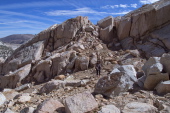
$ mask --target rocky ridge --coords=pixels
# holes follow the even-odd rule
[[[170,17],[168,15],[167,17],[170,6],[170,2],[167,0],[162,0],[153,4],[144,6],[122,17],[118,17],[114,18],[110,16],[99,21],[97,25],[93,25],[88,19],[89,18],[80,16],[68,20],[58,25],[54,25],[36,35],[33,39],[16,49],[12,55],[3,63],[0,69],[1,74],[5,74],[5,76],[0,76],[0,88],[4,89],[0,96],[2,101],[0,109],[3,112],[9,112],[11,109],[14,112],[43,112],[75,113],[94,112],[103,113],[111,111],[118,113],[139,112],[145,113],[150,112],[154,113],[161,112],[161,113],[170,112],[169,93],[169,71],[168,62],[170,58],[168,45],[169,41],[168,35],[169,37],[168,29]],[[100,59],[102,63],[102,75],[100,78],[95,75],[94,67],[98,59]],[[151,57],[147,62],[146,59],[150,57]]]

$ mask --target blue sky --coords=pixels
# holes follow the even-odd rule
[[[127,13],[140,7],[145,4],[149,4],[157,1],[159,0],[5,0],[1,0],[0,5],[0,38],[13,34],[37,34],[41,31],[53,25],[54,24],[59,24],[63,22],[68,19],[73,18],[77,16],[88,16],[90,21],[91,21],[95,24],[100,20],[104,18],[105,17],[112,15],[114,17],[118,16],[122,16]]]

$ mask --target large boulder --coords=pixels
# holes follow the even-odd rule
[[[83,70],[81,71],[86,70],[87,70],[89,65],[89,57],[85,56],[80,56],[76,58],[75,63],[75,70],[73,71],[78,71]]]
[[[106,105],[102,107],[100,111],[97,112],[99,113],[122,113],[120,111],[116,106],[112,105]]]
[[[158,113],[158,112],[157,108],[152,105],[151,105],[147,103],[133,102],[126,104],[122,112],[123,113]]]
[[[168,53],[164,53],[166,54],[163,54],[160,60],[160,62],[162,63],[165,73],[166,71],[169,75],[170,73],[170,65],[169,67],[170,61],[170,54]]]
[[[105,28],[111,25],[112,27],[114,24],[114,18],[111,16],[109,16],[97,22],[97,25],[102,28]]]
[[[9,74],[4,76],[0,76],[0,88],[14,88],[18,85],[16,84],[20,84],[22,80],[28,76],[30,72],[31,68],[31,64],[28,64],[23,67]]]
[[[147,76],[145,81],[144,84],[144,88],[148,90],[154,90],[154,89],[157,85],[159,82],[169,80],[169,76],[168,73],[159,73],[155,74],[151,74]]]
[[[40,60],[42,61],[38,62],[38,64],[33,67],[32,70],[32,74],[34,78],[37,82],[44,82],[45,77],[46,79],[50,79],[51,77],[51,71],[52,61],[50,60]]]
[[[147,75],[155,73],[155,72],[158,73],[162,72],[163,68],[161,64],[160,63],[160,57],[153,57],[149,58],[149,60],[145,62],[144,66],[142,68],[143,72],[144,70],[145,75]]]
[[[64,88],[65,83],[63,81],[59,80],[53,80],[51,81],[50,81],[43,85],[40,89],[39,93],[47,93],[47,94],[51,92],[52,90],[56,90],[60,88]]]
[[[64,105],[60,102],[58,100],[52,99],[48,99],[39,104],[35,112],[36,113],[54,113],[56,111],[60,112],[64,112]]]
[[[75,53],[77,52],[73,51],[64,51],[66,52],[58,53],[57,53],[50,57],[49,59],[51,59],[52,63],[52,68],[51,66],[52,70],[52,75],[55,76],[62,74],[63,74],[67,71],[69,71],[73,70],[74,66],[75,59],[76,55]]]
[[[71,96],[66,98],[65,101],[65,107],[66,113],[82,113],[89,112],[98,107],[98,104],[93,96],[90,92],[87,91],[85,92]]]
[[[99,21],[98,22],[97,24],[100,28],[100,39],[106,42],[109,42],[113,40],[114,35],[113,30],[114,22],[114,18],[111,16],[109,16]]]
[[[114,98],[112,97],[119,95],[119,94],[128,90],[132,88],[134,83],[137,81],[136,74],[136,72],[133,66],[131,65],[126,65],[122,66],[118,68],[113,70],[109,76],[105,76],[99,79],[99,80],[95,86],[95,90],[94,91],[95,93],[99,93],[109,97],[110,97]]]
[[[170,80],[168,81],[161,82],[157,85],[156,90],[158,94],[163,94],[170,93]]]

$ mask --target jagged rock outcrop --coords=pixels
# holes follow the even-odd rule
[[[121,40],[122,47],[125,49],[132,49],[136,48],[144,52],[146,57],[148,58],[152,56],[159,56],[159,57],[164,53],[170,50],[168,45],[169,43],[168,35],[169,36],[170,36],[168,30],[170,25],[169,24],[170,20],[170,16],[167,16],[170,9],[170,2],[167,0],[162,0],[152,4],[146,5],[138,9],[127,14],[119,19],[118,19],[116,23],[118,24],[116,28],[117,29],[117,33],[119,40]],[[123,42],[126,42],[128,39],[128,46]]]
[[[166,53],[161,56],[163,57],[152,57],[148,59],[150,60],[146,61],[146,62],[142,68],[146,76],[144,76],[140,78],[139,77],[138,83],[140,87],[144,86],[145,89],[150,90],[154,90],[156,88],[158,89],[158,93],[161,93],[160,86],[161,87],[161,89],[164,84],[165,83],[169,83],[167,82],[170,78],[169,77],[169,67],[168,63],[169,59],[170,58],[169,53]],[[168,93],[169,91],[166,87],[168,86],[165,86],[162,90],[163,93]],[[159,85],[160,87],[158,87]],[[162,82],[163,81],[165,82]]]
[[[25,81],[29,82],[31,81],[35,81],[40,83],[50,79],[51,78],[60,74],[69,73],[81,70],[85,70],[88,69],[89,65],[89,57],[85,55],[76,54],[78,53],[82,53],[85,49],[93,47],[93,44],[97,44],[99,42],[97,41],[92,44],[91,45],[92,41],[95,41],[95,36],[92,35],[92,32],[95,31],[97,32],[95,26],[89,21],[87,17],[83,17],[79,16],[79,17],[67,20],[67,21],[59,25],[55,25],[41,32],[28,42],[20,47],[3,63],[1,73],[3,74],[7,74],[11,71],[14,71],[28,64],[32,65],[29,77],[26,77],[26,80],[22,80]],[[89,43],[85,43],[84,40],[88,40]],[[89,30],[92,26],[94,28],[93,30]],[[84,31],[84,26],[86,29],[86,31]],[[88,31],[87,30],[88,27]]]

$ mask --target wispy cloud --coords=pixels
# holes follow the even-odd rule
[[[160,0],[140,0],[140,3],[145,4],[150,4],[158,1]]]
[[[32,15],[21,13],[10,11],[0,10],[0,14],[10,15],[14,16],[18,16],[31,18],[44,20],[49,21],[58,22],[55,20],[43,17]]]
[[[129,5],[133,8],[137,8],[137,4],[135,3],[136,4],[131,4]]]
[[[83,7],[85,8],[78,8],[74,10],[57,10],[48,12],[44,12],[48,15],[51,16],[71,16],[86,15],[92,14],[95,15],[120,15],[128,13],[129,11],[118,12],[116,13],[103,12],[97,11],[87,7]]]
[[[126,4],[120,4],[119,7],[124,8],[130,7]]]
[[[54,2],[56,1],[44,1],[46,2],[43,1],[41,2],[31,2],[27,3],[29,2],[25,3],[20,3],[10,4],[4,5],[0,5],[0,9],[18,9],[23,8],[38,7],[42,7],[57,6],[63,6],[64,4],[64,6],[68,5],[60,1]]]
[[[133,8],[137,8],[137,4],[129,4],[131,5],[124,4],[120,4],[118,5],[108,5],[100,7],[103,9],[108,9],[121,8],[126,8],[130,7]]]
[[[98,14],[96,15],[102,14],[106,14],[106,12],[99,12],[87,7],[83,7],[85,8],[78,8],[74,10],[57,10],[49,12],[45,12],[47,15],[52,16],[71,16],[69,15],[74,16],[89,14],[96,14],[94,15]]]

